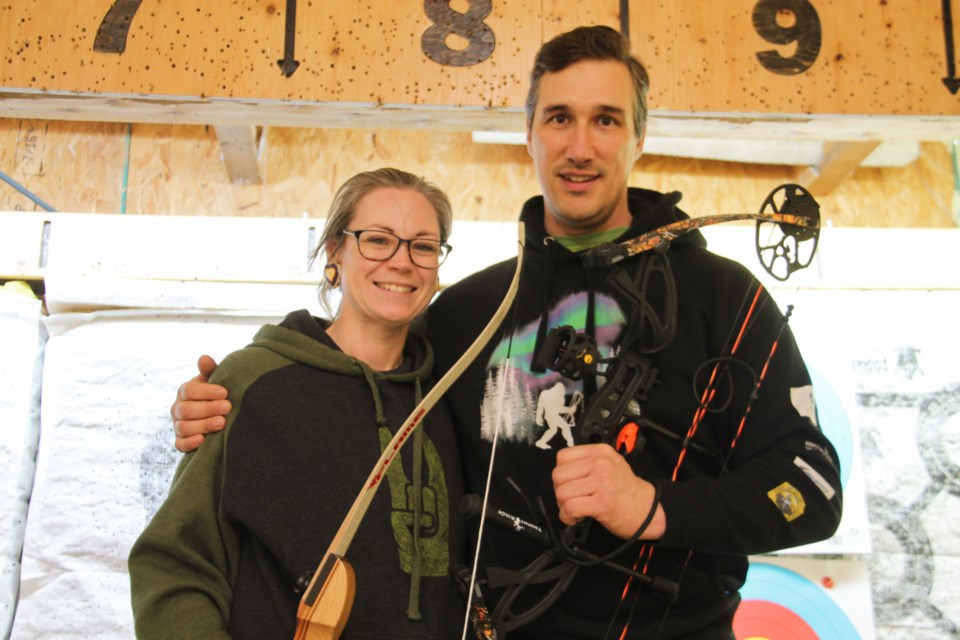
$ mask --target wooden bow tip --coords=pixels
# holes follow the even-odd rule
[[[346,560],[334,555],[328,555],[299,605],[297,615],[297,625],[294,640],[337,640],[343,631],[350,614],[354,600],[356,583],[354,570]]]

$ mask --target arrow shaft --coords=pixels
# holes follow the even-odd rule
[[[295,50],[296,14],[297,4],[297,0],[287,0],[286,5],[285,28],[284,56],[286,60],[291,60],[294,58]]]
[[[955,52],[953,28],[952,11],[952,0],[942,0],[942,11],[947,67],[947,77],[952,79],[956,77],[956,71]]]

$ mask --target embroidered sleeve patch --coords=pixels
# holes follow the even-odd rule
[[[767,492],[768,496],[781,512],[787,521],[791,521],[802,515],[805,509],[805,502],[801,493],[787,481]]]

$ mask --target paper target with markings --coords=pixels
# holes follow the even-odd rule
[[[873,637],[869,582],[865,565],[861,562],[852,560],[786,559],[752,558],[746,583],[741,590],[742,601],[734,620],[734,631],[738,640],[857,640]]]
[[[818,424],[835,448],[839,462],[844,498],[844,510],[840,525],[835,535],[827,540],[777,552],[781,554],[866,554],[871,553],[870,526],[867,511],[866,490],[859,435],[857,427],[851,420],[847,407],[854,407],[853,393],[838,386],[835,381],[848,379],[847,369],[835,362],[817,360],[816,357],[807,359],[807,366],[813,383],[817,409]]]

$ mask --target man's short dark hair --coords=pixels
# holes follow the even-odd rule
[[[629,70],[633,84],[635,99],[635,108],[633,120],[637,136],[642,135],[646,125],[647,111],[646,97],[649,85],[649,78],[645,68],[638,58],[632,56],[630,41],[617,31],[609,27],[597,25],[580,27],[559,35],[542,45],[534,61],[525,107],[528,128],[532,123],[537,101],[539,87],[542,76],[546,73],[558,72],[578,62],[586,60],[611,60],[623,63]]]

